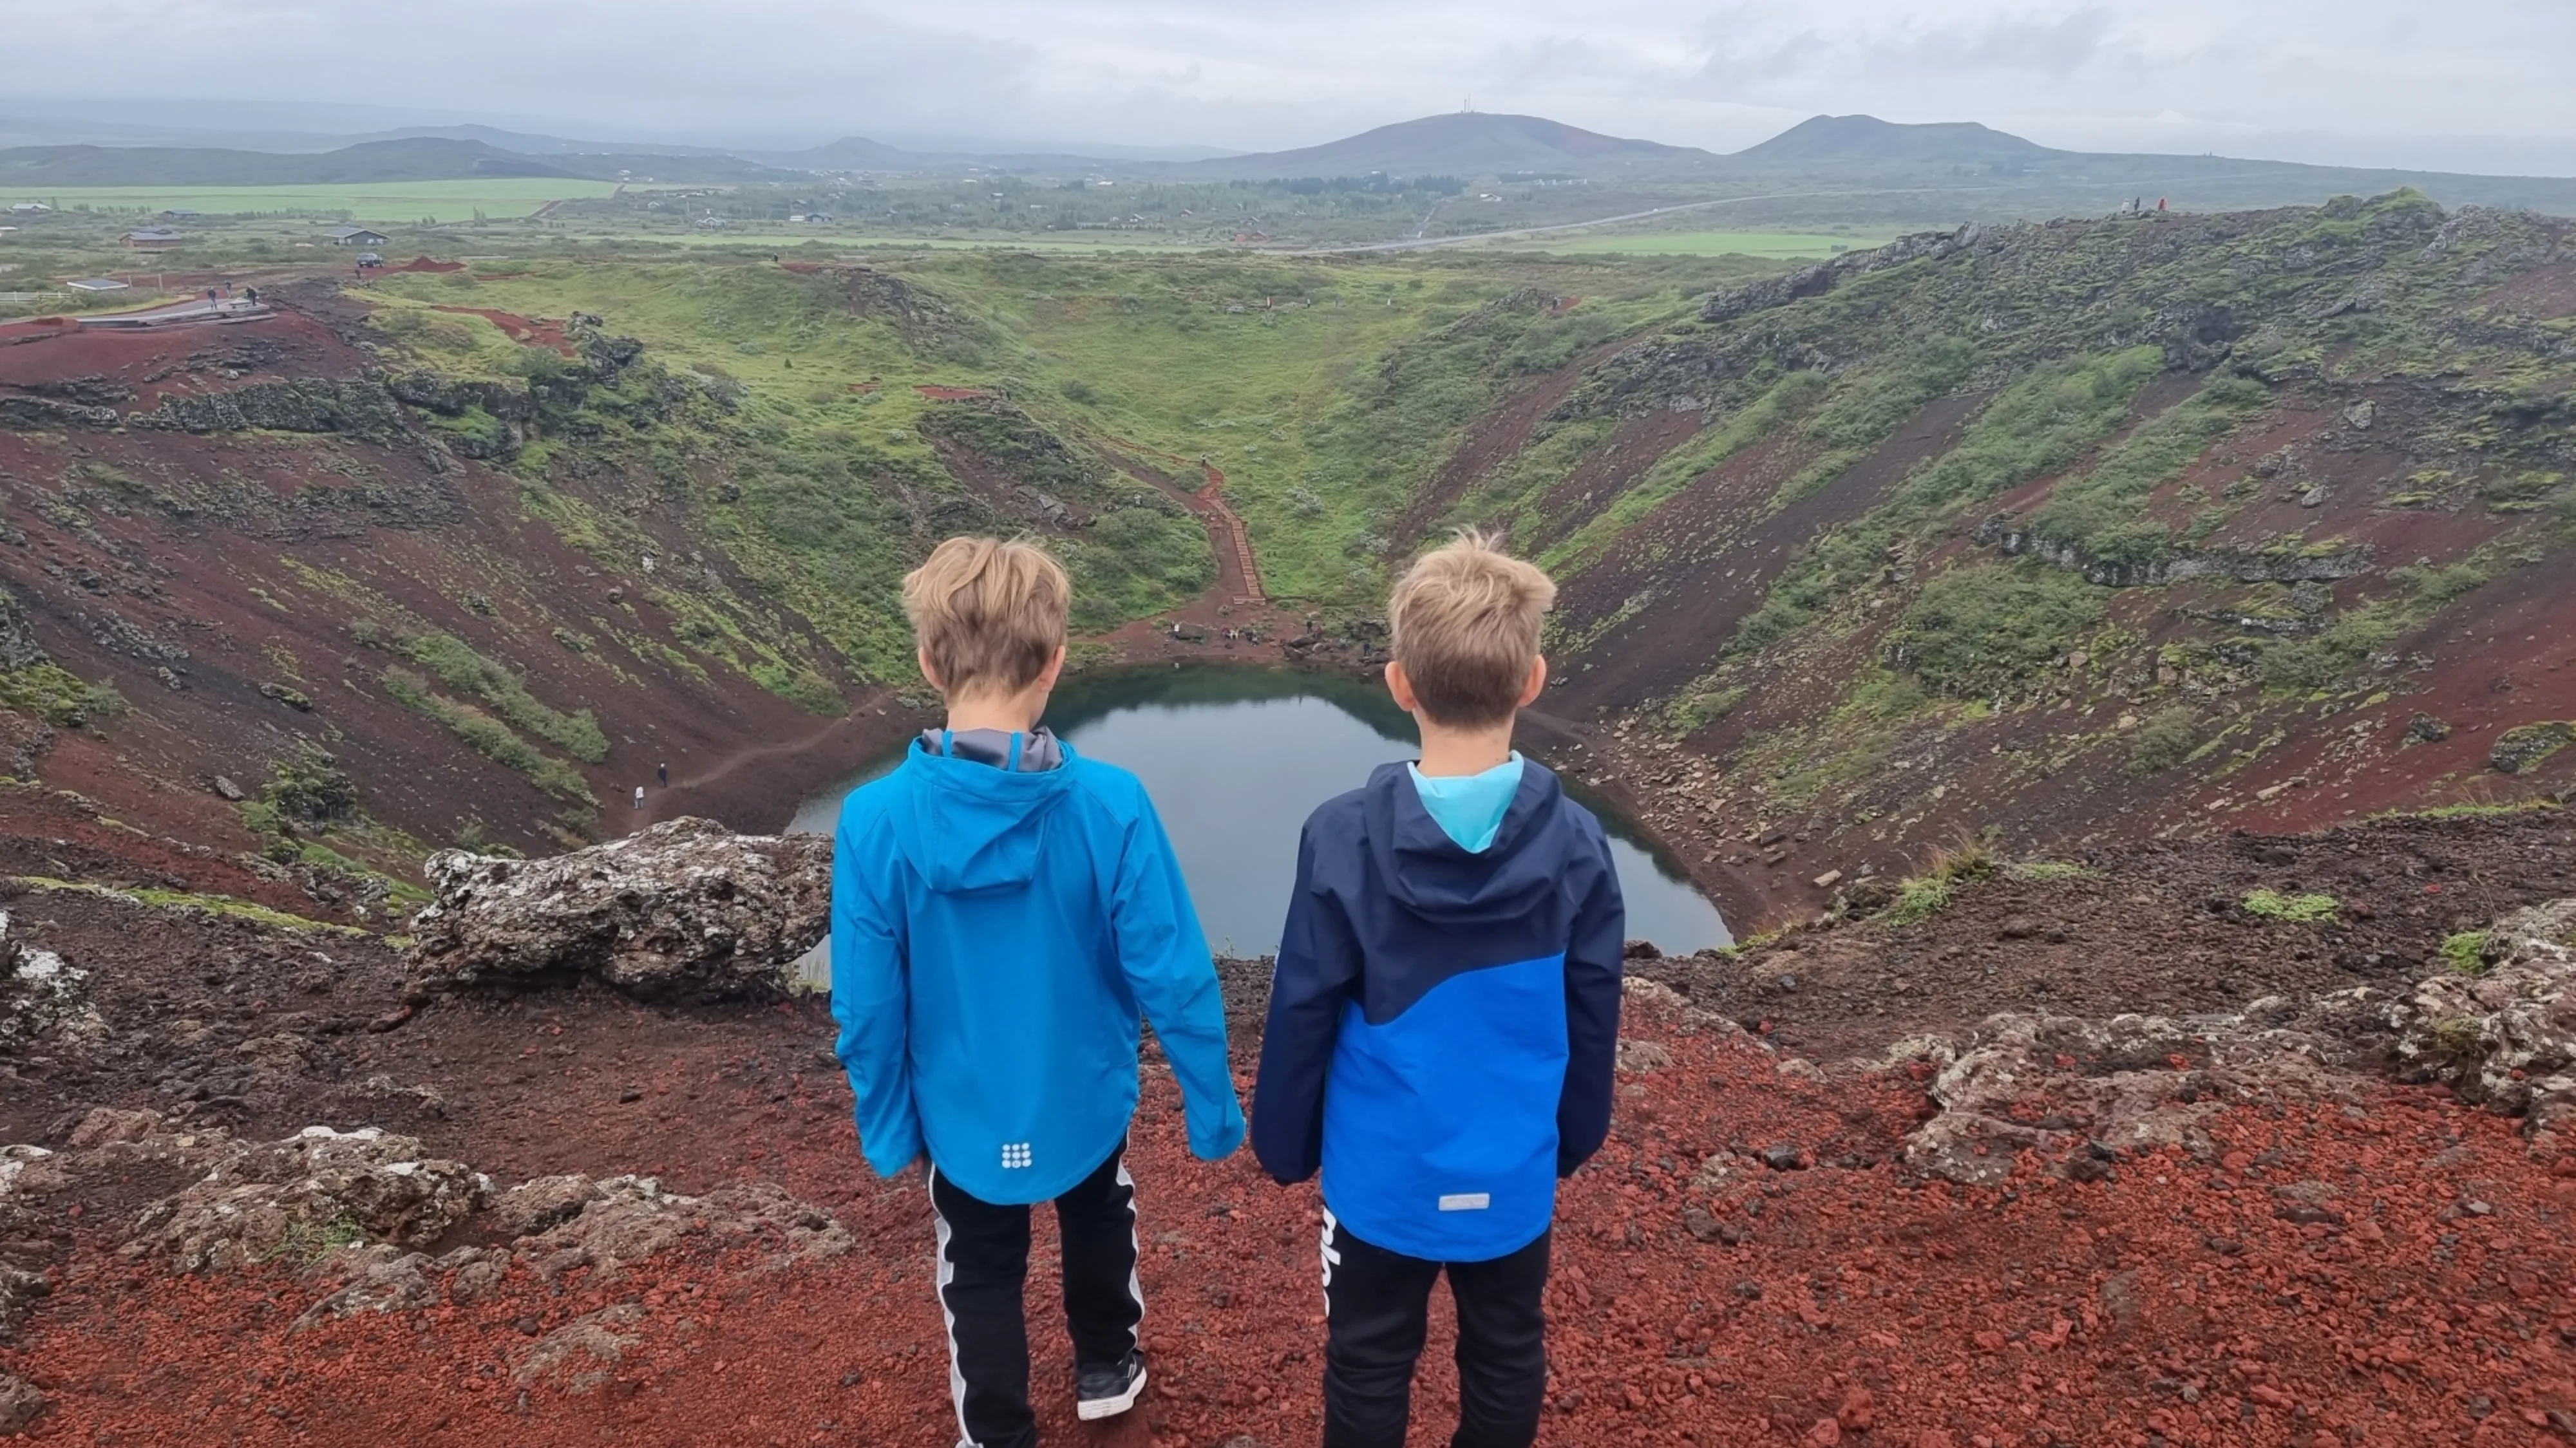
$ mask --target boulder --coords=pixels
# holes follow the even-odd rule
[[[549,859],[519,860],[450,851],[433,856],[426,867],[437,898],[416,916],[409,971],[416,996],[467,987],[553,984],[588,976],[642,998],[708,1000],[774,995],[786,990],[793,964],[828,933],[832,840],[822,835],[744,836],[705,819],[685,818],[652,826],[617,841]]]
[[[687,1244],[724,1252],[756,1244],[777,1248],[772,1265],[836,1257],[854,1248],[856,1240],[827,1212],[798,1200],[773,1183],[737,1183],[720,1186],[701,1197],[668,1192],[656,1178],[629,1175],[598,1181],[581,1209],[541,1232],[516,1239],[512,1247],[548,1278],[575,1268],[588,1268],[596,1280],[613,1280],[632,1264]]]
[[[523,1390],[549,1384],[570,1395],[585,1395],[605,1385],[627,1351],[640,1339],[632,1330],[646,1318],[641,1303],[614,1304],[577,1318],[513,1355],[512,1384]]]
[[[45,1397],[33,1384],[14,1374],[0,1373],[0,1435],[17,1435],[34,1423],[46,1407]]]
[[[347,1133],[316,1125],[282,1141],[238,1147],[217,1159],[205,1177],[144,1211],[123,1251],[128,1257],[155,1256],[185,1271],[221,1270],[298,1255],[317,1260],[336,1247],[379,1242],[406,1249],[432,1243],[482,1205],[492,1190],[488,1179],[459,1162],[427,1157],[419,1140],[364,1127]]]
[[[2546,721],[2521,726],[2505,731],[2491,750],[2489,764],[2499,772],[2510,775],[2519,774],[2531,769],[2576,741],[2576,721]]]
[[[2415,1080],[2448,1082],[2462,1098],[2524,1119],[2533,1135],[2576,1127],[2576,900],[2561,900],[2508,915],[2486,933],[2484,960],[2475,974],[2453,970],[2422,981],[2407,1004],[2407,1019],[2396,1045],[2401,1074]]]
[[[2216,1151],[2202,1121],[2213,1113],[2247,1102],[2353,1097],[2363,1079],[2349,1070],[2356,1054],[2347,1040],[2322,1029],[2296,1029],[2282,1018],[2286,1003],[2267,999],[2236,1015],[2189,1018],[2125,1015],[2100,1023],[2069,1017],[2008,1013],[1988,1018],[1963,1043],[1907,1042],[1890,1055],[1939,1065],[1929,1089],[1939,1113],[1909,1136],[1902,1159],[1915,1170],[1963,1184],[1991,1186],[2011,1176],[2019,1152],[2029,1148],[2082,1162],[2093,1155],[2178,1145],[2200,1157]]]
[[[107,1036],[107,1027],[89,999],[89,972],[71,966],[56,952],[39,949],[11,937],[10,913],[0,910],[0,1046],[47,1036],[94,1042]]]

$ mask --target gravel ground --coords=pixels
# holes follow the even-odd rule
[[[1639,1014],[1630,1034],[1663,1048],[1669,1064],[1625,1079],[1613,1141],[1561,1196],[1546,1444],[2289,1445],[2559,1444],[2576,1430],[2576,1314],[2566,1290],[2576,1263],[2576,1162],[2535,1163],[2509,1124],[2420,1091],[2374,1092],[2361,1105],[2241,1111],[2216,1122],[2217,1161],[2150,1154],[2081,1184],[2031,1172],[2000,1189],[1968,1190],[1903,1181],[1885,1159],[1921,1108],[1915,1082],[1885,1075],[1821,1082],[1782,1076],[1750,1040]],[[927,1279],[930,1226],[917,1188],[870,1186],[839,1208],[861,1249],[822,1265],[745,1276],[685,1255],[617,1283],[516,1277],[486,1302],[288,1330],[301,1301],[271,1272],[170,1281],[114,1265],[90,1242],[34,1335],[6,1359],[55,1399],[34,1442],[344,1444],[398,1435],[424,1444],[937,1443],[950,1431],[938,1319]],[[1155,1392],[1130,1420],[1102,1429],[1072,1422],[1066,1351],[1041,1286],[1032,1307],[1048,1433],[1057,1442],[1286,1448],[1319,1433],[1315,1195],[1267,1185],[1243,1156],[1211,1167],[1187,1160],[1174,1091],[1154,1081],[1136,1135]],[[1444,1321],[1426,1355],[1414,1442],[1444,1442],[1454,1390]],[[845,1124],[814,1145],[821,1172],[857,1172]],[[1712,1188],[1691,1184],[1711,1155],[1729,1168]],[[1797,1168],[1762,1166],[1761,1152],[1795,1147]],[[586,1342],[566,1361],[538,1345]],[[1042,1237],[1033,1283],[1052,1276]]]

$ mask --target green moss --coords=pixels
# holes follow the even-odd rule
[[[839,691],[826,680],[808,670],[798,670],[765,663],[755,665],[751,671],[753,679],[763,688],[820,716],[833,717],[845,712],[846,704]]]
[[[2043,884],[2062,883],[2097,878],[2100,872],[2076,863],[2056,861],[2026,861],[2007,864],[2003,869],[2007,877],[2018,882]]]
[[[2286,896],[2268,889],[2259,889],[2249,893],[2243,900],[2243,908],[2249,913],[2263,918],[2298,923],[2310,923],[2330,918],[2340,909],[2339,901],[2330,895],[2310,894]]]
[[[2186,706],[2177,706],[2159,712],[2140,725],[2134,737],[2129,767],[2132,772],[2143,774],[2159,773],[2184,763],[2199,745],[2201,728],[2198,712]]]
[[[450,634],[424,634],[404,640],[403,651],[450,688],[479,697],[503,719],[588,763],[602,763],[609,755],[609,742],[589,709],[567,714],[541,703],[528,690],[520,676],[480,654]]]
[[[2474,975],[2483,974],[2487,967],[2485,952],[2488,942],[2488,933],[2484,931],[2468,931],[2453,934],[2445,938],[2440,947],[2440,952],[2451,969],[2464,974]]]
[[[402,669],[386,669],[380,677],[381,684],[393,699],[447,728],[478,753],[523,774],[547,792],[596,806],[596,799],[581,775],[560,761],[528,745],[509,726],[473,707],[433,693],[426,679]]]
[[[1886,918],[1892,923],[1900,925],[1918,923],[1944,909],[1956,894],[1957,886],[1953,880],[1936,877],[1917,877],[1902,882],[1896,901],[1886,910]]]
[[[2028,560],[2015,563],[1973,563],[1952,569],[1927,585],[1889,638],[1888,655],[1934,693],[1960,697],[1988,695],[2028,685],[2102,621],[2109,591],[2047,564]]]
[[[14,876],[11,883],[30,888],[100,895],[127,900],[154,908],[193,910],[244,920],[267,927],[363,937],[370,933],[355,927],[314,920],[230,896],[152,889],[121,890],[94,884],[40,876]]]
[[[48,661],[0,672],[0,706],[59,727],[78,728],[121,711],[126,702],[112,685],[89,683]]]
[[[2031,532],[2053,544],[2074,547],[2085,560],[2131,565],[2158,563],[2172,554],[2172,540],[2164,526],[2143,521],[2142,515],[2155,489],[2177,477],[2216,440],[2270,404],[2270,390],[2250,378],[2223,375],[2206,384],[2198,394],[2136,428],[2090,470],[2059,485],[2030,521]],[[2200,533],[2205,537],[2223,521],[2223,514]]]
[[[1738,652],[1759,649],[1808,624],[1838,597],[1878,579],[1891,546],[1955,515],[1960,509],[2071,465],[2092,445],[2128,420],[2136,394],[2163,369],[2162,353],[2152,347],[2050,365],[2002,392],[1971,421],[1956,448],[1910,472],[1886,503],[1859,520],[1826,532],[1774,582],[1763,605],[1741,623],[1730,647]]]

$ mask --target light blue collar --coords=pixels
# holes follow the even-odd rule
[[[1415,763],[1408,763],[1407,770],[1428,814],[1455,843],[1470,853],[1481,853],[1492,845],[1521,783],[1524,761],[1516,750],[1504,763],[1472,776],[1424,776]]]

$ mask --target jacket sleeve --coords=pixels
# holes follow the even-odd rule
[[[1361,957],[1350,925],[1336,901],[1313,887],[1314,846],[1311,825],[1301,837],[1295,886],[1275,968],[1255,1092],[1252,1139],[1260,1164],[1276,1180],[1287,1185],[1313,1176],[1320,1166],[1326,1077],[1351,984],[1359,974]]]
[[[893,1177],[921,1155],[925,1147],[910,1080],[908,1041],[908,990],[904,942],[895,911],[879,894],[855,849],[846,817],[836,836],[831,913],[831,1008],[838,1026],[837,1051],[854,1093],[857,1130],[865,1157],[880,1177]]]
[[[1625,917],[1623,896],[1605,843],[1599,843],[1599,868],[1575,915],[1566,958],[1566,998],[1569,1053],[1558,1113],[1558,1175],[1571,1175],[1600,1147],[1608,1133],[1613,1107],[1615,1057],[1622,997]]]
[[[1191,1151],[1202,1160],[1220,1160],[1241,1145],[1246,1127],[1232,1076],[1220,983],[1174,851],[1149,799],[1131,824],[1121,856],[1111,906],[1112,925],[1122,971],[1155,1032],[1182,1091]]]

